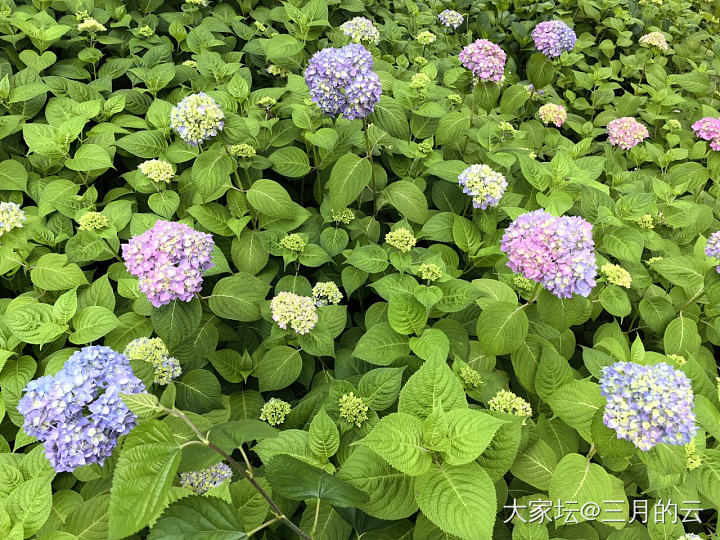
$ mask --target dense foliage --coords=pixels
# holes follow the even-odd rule
[[[664,0],[439,1],[435,0],[239,0],[229,3],[203,0],[2,0],[0,7],[0,419],[0,537],[14,539],[312,538],[317,540],[544,539],[674,540],[714,538],[720,504],[720,400],[714,346],[720,346],[720,191],[719,3]]]

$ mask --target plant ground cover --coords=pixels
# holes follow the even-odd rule
[[[0,537],[48,540],[147,538],[382,540],[464,539],[701,540],[715,538],[720,502],[720,387],[713,347],[720,345],[720,221],[719,4],[678,0],[323,1],[1,0],[0,22]]]

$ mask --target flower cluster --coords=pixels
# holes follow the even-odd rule
[[[459,55],[459,59],[461,63],[483,82],[498,82],[503,81],[506,58],[506,53],[497,45],[485,39],[479,39],[463,48]]]
[[[339,416],[343,419],[359,427],[368,419],[368,415],[367,415],[369,408],[359,396],[355,396],[353,392],[347,394],[343,394],[339,401]]]
[[[267,67],[267,72],[272,75],[282,77],[288,77],[292,73],[289,69],[285,68],[273,64]]]
[[[705,253],[707,256],[720,261],[720,231],[716,231],[710,235],[707,241],[705,249]],[[720,264],[716,268],[717,272],[720,273]]]
[[[664,34],[660,32],[651,32],[640,37],[639,42],[641,44],[653,46],[659,49],[660,51],[665,52],[670,48],[667,42]]]
[[[122,246],[123,256],[128,272],[139,279],[139,288],[156,308],[178,299],[189,302],[202,286],[202,273],[213,266],[211,259],[214,244],[211,235],[197,231],[182,223],[159,220],[151,229],[133,238]]]
[[[608,283],[626,288],[630,288],[632,281],[630,273],[621,266],[609,263],[605,263],[599,268]]]
[[[693,124],[692,128],[697,137],[710,142],[710,147],[716,151],[720,151],[720,118],[704,117]]]
[[[202,495],[214,488],[222,485],[232,477],[232,470],[226,463],[221,462],[208,468],[198,471],[180,473],[180,486],[189,489],[198,495]]]
[[[138,33],[142,36],[146,37],[150,37],[154,35],[155,33],[153,29],[153,28],[148,25],[144,25],[138,29]]]
[[[78,230],[99,230],[107,227],[110,223],[109,218],[101,213],[93,211],[94,212],[88,212],[79,217],[77,220],[79,226]]]
[[[667,357],[673,361],[676,365],[681,366],[686,364],[687,362],[686,358],[680,355],[674,354],[668,354]]]
[[[80,32],[86,32],[92,34],[97,34],[95,33],[106,31],[107,29],[103,24],[99,23],[95,18],[87,17],[77,27]]]
[[[343,299],[343,295],[336,284],[331,281],[327,282],[319,282],[312,288],[312,295],[316,306],[323,306],[331,304],[335,305],[340,303]]]
[[[191,5],[206,7],[210,4],[208,0],[185,0],[185,3]]]
[[[418,73],[412,76],[409,86],[416,90],[420,90],[424,88],[426,84],[431,81],[430,77],[423,73]]]
[[[520,292],[529,293],[533,290],[534,286],[532,281],[525,277],[520,275],[514,275],[511,282],[511,287],[516,290]]]
[[[246,159],[254,157],[256,154],[256,149],[252,146],[245,143],[236,144],[229,147],[229,151],[232,156]]]
[[[502,412],[523,418],[532,416],[532,410],[531,406],[527,401],[508,390],[500,390],[495,395],[488,403],[489,410],[498,412]],[[525,420],[523,420],[523,425],[525,424]]]
[[[331,218],[333,222],[342,223],[348,225],[355,219],[355,215],[353,210],[348,208],[337,210],[332,210],[331,214]]]
[[[225,116],[220,107],[213,98],[201,92],[196,94],[192,94],[182,99],[171,111],[170,127],[177,132],[184,141],[193,146],[197,146],[203,142],[215,136],[223,129]]]
[[[340,114],[350,120],[364,118],[370,114],[379,100],[382,90],[378,75],[372,71],[373,63],[372,55],[361,44],[350,44],[341,48],[326,48],[314,54],[305,71],[305,79],[310,91],[311,99],[324,113],[334,117]]]
[[[269,96],[263,96],[262,98],[258,100],[257,104],[258,106],[267,110],[271,109],[271,108],[277,104],[277,100]]]
[[[509,255],[508,266],[515,272],[520,273],[525,277],[541,284],[548,290],[560,298],[569,298],[574,294],[588,296],[595,285],[596,267],[592,225],[580,217],[556,217],[541,209],[520,215],[506,230],[501,242],[501,250]]]
[[[641,218],[635,220],[639,227],[650,230],[650,229],[654,229],[654,222],[653,218],[651,214],[644,214]]]
[[[559,57],[565,51],[570,52],[574,47],[577,39],[575,33],[568,25],[561,21],[555,20],[542,22],[536,25],[531,34],[537,49],[548,57],[553,58]]]
[[[143,337],[132,340],[126,347],[123,353],[129,360],[138,361],[144,361],[150,363],[153,367],[154,374],[153,379],[153,383],[161,385],[167,385],[174,379],[180,376],[182,372],[182,368],[178,359],[171,356],[164,342],[159,338],[150,338]]]
[[[279,293],[271,300],[270,307],[273,319],[281,329],[287,330],[288,324],[297,334],[305,334],[311,331],[318,321],[318,316],[315,303],[312,297],[301,296],[291,292],[284,291]]]
[[[290,251],[294,252],[299,253],[303,251],[307,245],[307,243],[302,237],[302,236],[296,233],[292,233],[284,237],[279,240],[279,244],[284,248]]]
[[[473,207],[484,210],[498,205],[508,185],[504,176],[487,165],[483,164],[475,164],[465,169],[458,177],[459,185],[463,187],[462,191],[472,198]]]
[[[182,65],[188,67],[195,69],[197,69],[197,62],[194,60],[189,59],[182,62]]]
[[[9,231],[15,228],[22,228],[22,225],[26,218],[25,213],[18,204],[11,202],[0,202],[0,236]]]
[[[287,414],[289,414],[291,410],[290,404],[280,399],[274,398],[270,398],[263,406],[259,418],[264,421],[273,426],[279,425],[283,423]]]
[[[552,103],[548,103],[540,107],[539,112],[539,119],[546,125],[552,123],[557,127],[561,127],[567,119],[567,113],[565,109],[562,105]]]
[[[29,382],[18,404],[18,410],[24,417],[23,427],[26,433],[43,442],[48,459],[56,471],[71,471],[80,466],[93,463],[101,464],[111,455],[120,435],[129,433],[135,424],[136,417],[120,398],[120,394],[144,392],[144,385],[133,373],[127,358],[107,347],[97,346],[88,346],[73,354],[55,375],[46,375]]]
[[[451,27],[457,29],[464,21],[463,15],[456,11],[448,9],[444,9],[438,16],[438,18],[441,24],[446,27]]]
[[[606,426],[615,430],[618,437],[629,441],[642,450],[646,451],[658,444],[684,445],[689,443],[697,431],[693,409],[694,395],[690,381],[685,374],[665,363],[650,365],[642,365],[630,362],[618,362],[603,368],[600,380],[601,394],[607,399],[603,419]]]
[[[340,28],[346,36],[349,36],[353,42],[358,43],[365,42],[376,45],[380,42],[380,34],[378,30],[374,25],[372,21],[364,17],[355,17],[340,25]]]
[[[139,171],[150,179],[156,182],[161,182],[170,183],[174,176],[174,172],[172,164],[163,160],[154,159],[150,160],[146,160],[138,166]]]
[[[428,31],[421,31],[416,37],[419,44],[425,46],[429,45],[435,42],[437,38],[432,32]]]
[[[687,533],[676,539],[679,540],[704,540],[699,535],[692,533]]]
[[[409,252],[415,245],[417,241],[412,232],[408,229],[404,227],[398,227],[398,228],[386,234],[385,241],[390,245],[405,253]]]
[[[479,372],[469,366],[465,365],[460,368],[459,375],[465,386],[475,388],[482,386],[484,382]]]
[[[632,117],[622,117],[611,121],[607,125],[608,142],[614,146],[618,146],[624,150],[629,150],[636,146],[649,136],[648,129],[642,124],[638,122]]]
[[[693,438],[689,443],[685,445],[686,457],[686,465],[689,470],[694,470],[702,465],[702,458],[697,454],[697,450],[695,441]]]
[[[437,264],[431,263],[422,263],[418,268],[417,274],[419,275],[421,279],[426,280],[431,282],[440,279],[443,275],[443,271]]]

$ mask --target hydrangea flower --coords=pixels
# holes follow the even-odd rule
[[[359,427],[368,419],[368,415],[367,415],[369,408],[360,396],[355,396],[353,392],[347,394],[343,394],[338,403],[340,409],[339,416],[343,419]]]
[[[161,182],[170,183],[174,176],[174,172],[172,164],[163,160],[154,159],[150,160],[146,160],[137,167],[142,173],[150,179],[156,182]]]
[[[619,362],[603,368],[600,380],[601,394],[607,399],[603,419],[606,426],[616,431],[618,437],[629,441],[645,452],[658,444],[683,445],[688,444],[697,433],[693,409],[694,395],[690,381],[684,373],[664,363],[649,365],[642,365],[630,362]]]
[[[687,362],[686,358],[680,355],[674,354],[665,355],[674,362],[677,366],[681,366],[686,364]]]
[[[692,533],[687,533],[677,539],[678,540],[704,540],[699,535]]]
[[[330,281],[328,282],[319,282],[313,287],[312,294],[316,306],[323,306],[331,304],[334,305],[338,304],[342,301],[343,297],[342,293],[334,282]]]
[[[25,213],[18,204],[11,202],[0,202],[0,236],[9,231],[15,228],[22,228],[26,218]]]
[[[279,244],[284,248],[290,251],[299,253],[303,251],[307,245],[307,243],[302,237],[302,236],[296,233],[292,233],[284,237],[279,240]]]
[[[427,83],[431,81],[430,77],[423,73],[416,73],[411,79],[409,86],[414,89],[419,90],[423,89]]]
[[[437,264],[431,263],[422,263],[418,268],[418,275],[424,280],[431,281],[429,282],[435,281],[443,276],[443,271]]]
[[[608,142],[614,146],[618,146],[624,150],[630,150],[649,136],[648,128],[631,117],[622,117],[611,121],[607,125]]]
[[[346,36],[349,36],[353,42],[358,43],[365,42],[376,45],[380,42],[380,34],[378,30],[374,25],[372,21],[364,17],[355,17],[341,24],[340,28]]]
[[[508,390],[503,389],[497,392],[493,398],[487,403],[490,410],[498,412],[502,412],[524,418],[532,416],[532,410],[531,406],[527,401]],[[523,425],[525,424],[525,420],[523,420]]]
[[[482,386],[484,382],[480,373],[466,364],[460,368],[459,375],[465,386],[475,388]]]
[[[381,85],[378,75],[372,71],[373,63],[372,55],[361,44],[350,44],[341,48],[326,48],[314,54],[305,71],[305,79],[310,91],[311,100],[326,114],[334,117],[340,114],[351,120],[366,117],[372,112],[381,95]]]
[[[640,218],[635,221],[641,228],[649,230],[654,229],[654,222],[653,218],[651,214],[645,214]]]
[[[561,127],[567,119],[567,113],[565,109],[562,105],[552,103],[548,103],[540,107],[539,112],[539,119],[546,125],[552,123],[557,127]]]
[[[542,285],[549,291],[561,298],[569,298],[574,294],[588,296],[595,285],[596,265],[591,224],[579,217],[556,217],[541,209],[520,215],[506,230],[501,242],[501,250],[509,255],[508,266],[515,272]]]
[[[693,438],[689,443],[685,445],[686,457],[686,465],[688,470],[692,470],[696,469],[702,465],[702,458],[696,453],[697,451],[695,440]]]
[[[318,320],[318,316],[314,300],[310,297],[301,296],[291,292],[284,291],[277,294],[272,300],[270,306],[273,320],[277,323],[279,327],[285,330],[289,325],[297,334],[305,334],[310,332],[315,326]]]
[[[415,245],[417,241],[412,232],[408,229],[404,227],[398,227],[398,228],[386,234],[385,241],[390,245],[405,253],[409,252]]]
[[[537,49],[548,57],[553,58],[560,56],[565,51],[570,52],[574,47],[577,39],[575,33],[568,25],[561,21],[555,20],[542,22],[536,25],[531,34]]]
[[[463,15],[456,11],[448,9],[444,9],[438,16],[440,23],[447,28],[451,27],[457,29],[464,21]]]
[[[518,275],[514,275],[512,279],[511,286],[516,290],[522,292],[529,293],[533,290],[534,286],[532,281],[527,278],[523,276]]]
[[[213,98],[203,92],[192,94],[184,98],[172,109],[171,114],[170,126],[184,141],[193,146],[197,146],[203,142],[215,136],[223,129],[225,116],[222,110]]]
[[[459,55],[459,59],[461,63],[483,82],[498,82],[503,81],[506,58],[506,53],[497,45],[485,39],[479,39],[464,48]]]
[[[150,338],[143,337],[132,340],[126,347],[123,353],[128,359],[136,361],[144,361],[150,363],[153,367],[154,374],[153,379],[153,383],[161,385],[167,385],[174,379],[180,376],[182,372],[182,368],[178,359],[171,356],[164,342],[159,338]]]
[[[185,0],[186,4],[198,6],[207,7],[209,4],[208,0]]]
[[[269,74],[280,77],[288,77],[292,73],[289,69],[285,68],[273,64],[267,67],[267,71]]]
[[[279,425],[283,423],[287,414],[289,414],[291,410],[290,404],[280,399],[274,398],[270,398],[263,406],[261,410],[260,419],[273,426]]]
[[[137,417],[129,410],[120,397],[124,393],[142,393],[145,389],[143,383],[134,375],[127,358],[107,347],[97,346],[88,346],[74,353],[55,375],[47,375],[29,382],[18,404],[18,411],[23,415],[25,432],[43,442],[48,460],[57,472],[72,471],[80,466],[93,463],[103,464],[104,460],[111,455],[120,436],[129,433],[134,426]]]
[[[248,144],[243,143],[239,144],[236,144],[229,147],[229,151],[231,155],[235,157],[246,158],[253,158],[256,154],[256,149],[252,146]]]
[[[148,25],[144,25],[138,29],[138,33],[143,36],[146,37],[150,37],[154,35],[155,33],[153,29],[153,28]]]
[[[106,31],[107,29],[104,25],[100,23],[95,19],[91,17],[87,17],[77,27],[80,32],[86,32],[92,34],[97,34],[95,33]]]
[[[182,65],[188,67],[192,68],[197,69],[197,62],[194,60],[190,59],[182,62]]]
[[[640,37],[639,43],[644,45],[653,46],[657,48],[663,52],[666,52],[669,48],[666,38],[664,34],[660,32],[651,32]]]
[[[508,184],[504,176],[487,165],[483,164],[475,164],[465,169],[458,177],[459,185],[463,187],[463,192],[472,198],[473,207],[484,210],[498,205],[506,189]]]
[[[180,473],[180,486],[189,489],[198,495],[202,495],[214,488],[220,486],[232,478],[232,469],[226,463],[221,462],[208,468],[198,471]]]
[[[202,287],[202,273],[215,265],[211,260],[214,243],[211,235],[197,231],[182,223],[159,220],[151,229],[133,238],[121,247],[128,272],[139,279],[138,284],[140,291],[144,293],[155,307],[159,307],[177,299],[188,302]]]
[[[697,137],[710,142],[710,147],[716,151],[720,151],[720,118],[704,117],[693,124],[692,128]]]
[[[99,230],[106,227],[111,223],[108,217],[99,212],[87,212],[78,218],[77,221],[79,226],[78,230]]]
[[[709,257],[720,261],[720,231],[716,231],[710,235],[707,241],[705,249],[705,254]],[[716,268],[717,272],[720,273],[720,264]]]
[[[630,273],[620,266],[610,263],[605,263],[600,267],[600,271],[604,276],[608,283],[626,288],[630,288],[632,281]]]
[[[353,209],[345,208],[340,210],[332,210],[331,215],[331,219],[335,222],[342,223],[348,225],[355,219],[355,215]]]
[[[419,33],[416,37],[418,43],[424,46],[430,45],[436,41],[436,35],[431,32],[426,30]]]

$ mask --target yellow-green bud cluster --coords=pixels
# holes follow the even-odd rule
[[[430,77],[423,73],[416,73],[412,78],[410,83],[410,87],[416,90],[420,90],[424,88],[426,84],[431,81]]]
[[[297,233],[293,233],[286,236],[282,238],[279,242],[282,247],[290,251],[299,253],[303,251],[307,245],[306,241]]]
[[[148,178],[156,182],[161,182],[170,183],[174,175],[173,166],[168,162],[163,160],[153,159],[145,161],[138,166],[138,169]]]
[[[685,357],[680,355],[674,354],[668,354],[667,357],[673,361],[677,366],[681,366],[686,364],[687,361]]]
[[[348,225],[355,219],[354,211],[348,208],[346,208],[339,210],[332,210],[331,215],[331,219],[336,222],[341,223]]]
[[[426,155],[431,153],[433,149],[433,144],[429,141],[424,141],[418,144],[418,149],[422,154]]]
[[[630,288],[632,281],[630,273],[626,270],[618,265],[606,263],[600,267],[601,272],[604,276],[608,283],[626,288]]]
[[[146,37],[150,37],[154,35],[155,33],[153,29],[153,28],[148,25],[144,25],[138,29],[138,33],[143,36]]]
[[[408,229],[404,227],[400,227],[386,234],[385,241],[390,245],[405,253],[409,252],[415,245],[417,241],[412,232]]]
[[[185,0],[185,3],[191,5],[206,7],[210,3],[206,0]]]
[[[469,366],[465,365],[460,369],[459,374],[461,379],[466,386],[474,388],[480,387],[484,382],[480,373],[475,370]]]
[[[18,204],[11,202],[0,202],[0,236],[9,231],[15,228],[21,228],[23,222],[26,218],[25,213]]]
[[[275,76],[284,77],[288,77],[291,73],[290,69],[283,68],[276,65],[270,65],[267,69],[268,73]]]
[[[499,127],[501,131],[512,133],[515,132],[515,128],[509,122],[505,121],[502,121],[499,123]]]
[[[666,122],[665,126],[667,130],[674,131],[678,131],[683,128],[679,120],[675,119],[671,119]]]
[[[414,63],[420,66],[424,66],[427,65],[428,61],[425,57],[419,56],[414,59]]]
[[[436,35],[431,32],[427,31],[423,31],[418,34],[416,38],[419,44],[424,45],[430,45],[436,41]]]
[[[313,287],[312,294],[316,306],[324,306],[330,304],[334,305],[339,303],[343,300],[343,295],[336,284],[331,281],[327,282],[319,282]]]
[[[355,396],[353,392],[347,394],[343,394],[339,401],[340,412],[339,414],[341,418],[360,427],[368,419],[368,415],[367,415],[369,408],[359,396]]]
[[[189,67],[195,69],[197,69],[197,62],[194,60],[193,60],[190,59],[183,62],[182,63],[183,66]]]
[[[462,96],[458,94],[451,94],[446,97],[446,98],[451,104],[456,106],[461,104],[463,100]]]
[[[254,147],[248,144],[243,143],[230,146],[229,150],[231,155],[235,157],[246,158],[251,158],[256,155],[256,151]]]
[[[418,268],[418,275],[424,280],[431,281],[435,281],[443,276],[443,271],[437,264],[431,263],[422,263]]]
[[[126,347],[123,354],[133,361],[144,361],[150,363],[153,367],[153,382],[160,385],[167,385],[174,379],[181,375],[182,369],[179,360],[171,356],[164,342],[159,338],[147,338],[143,337],[131,341]]]
[[[696,444],[694,439],[687,444],[685,446],[687,465],[688,470],[692,470],[697,468],[702,465],[702,460],[700,456],[696,452]]]
[[[263,108],[268,109],[269,109],[274,106],[277,102],[275,99],[268,96],[263,96],[257,103],[257,105]]]
[[[286,291],[282,291],[277,294],[270,303],[270,307],[273,319],[281,329],[287,330],[288,324],[297,334],[305,334],[311,331],[318,321],[317,309],[313,298],[299,295]]]
[[[263,32],[268,29],[267,28],[266,25],[265,25],[259,21],[255,21],[254,24],[257,29],[262,32]]]
[[[640,218],[636,221],[641,228],[650,230],[654,228],[654,222],[653,218],[651,214],[645,214]]]
[[[536,284],[531,280],[523,276],[518,275],[514,275],[511,284],[514,289],[518,291],[528,293],[532,291]]]
[[[106,31],[106,27],[100,23],[95,19],[91,17],[83,19],[83,22],[78,25],[78,30],[81,32],[86,32],[91,34],[95,34],[99,32]]]
[[[291,407],[289,403],[277,398],[272,398],[264,404],[261,410],[260,419],[273,426],[281,425],[285,421],[286,415],[291,412]]]
[[[77,21],[81,21],[87,18],[90,16],[88,11],[82,10],[84,11],[79,11],[75,13],[75,16]]]
[[[108,226],[110,222],[109,218],[101,213],[93,211],[94,212],[88,212],[79,217],[77,220],[79,226],[79,230],[99,230]]]
[[[531,406],[527,401],[508,390],[501,390],[487,403],[491,411],[502,412],[521,417],[530,417],[532,414],[532,410]]]

